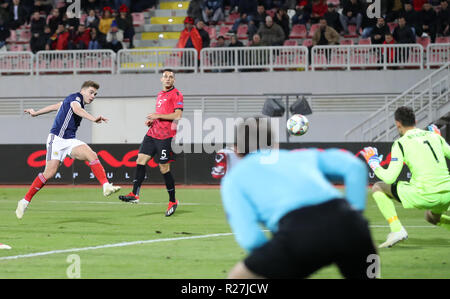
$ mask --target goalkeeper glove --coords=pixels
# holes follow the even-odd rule
[[[439,129],[435,124],[432,124],[428,126],[428,130],[437,134],[441,136],[441,133]]]
[[[376,148],[372,147],[365,147],[364,150],[361,151],[362,154],[369,166],[374,172],[376,168],[380,167],[380,162],[382,161],[383,155],[378,156],[378,153]]]

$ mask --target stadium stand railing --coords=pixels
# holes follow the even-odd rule
[[[97,50],[93,51],[79,50],[66,50],[64,51],[40,51],[36,53],[36,57],[35,70],[37,75],[48,73],[69,73],[76,74],[86,72],[102,72],[114,74],[115,72],[115,68],[116,54],[111,50]]]
[[[393,122],[395,110],[401,106],[408,106],[413,107],[416,117],[417,127],[422,128],[427,126],[437,119],[448,113],[450,106],[450,61],[424,78],[395,98],[388,102],[362,122],[352,128],[345,133],[345,137],[347,141],[355,141],[355,137],[359,141],[389,141],[398,137],[398,132],[396,127]]]
[[[196,49],[181,49],[176,48],[172,49],[149,49],[137,50],[123,49],[118,52],[117,63],[117,73],[138,72],[157,72],[165,68],[176,70],[190,71],[197,72],[198,56]]]
[[[364,69],[368,70],[375,69],[411,68],[422,69],[438,68],[450,61],[450,42],[440,44],[428,44],[426,51],[420,44],[368,45],[350,45],[316,46],[309,50],[304,46],[254,47],[236,47],[204,48],[200,53],[200,57],[195,49],[166,48],[146,49],[121,49],[117,54],[110,50],[76,50],[54,51],[40,51],[35,54],[27,51],[15,52],[0,52],[0,75],[19,74],[31,75],[54,74],[106,73],[137,73],[158,72],[165,68],[170,68],[177,71],[196,72],[271,71],[304,71],[331,70],[340,69],[345,70]],[[311,60],[309,64],[309,55]]]
[[[281,46],[279,47],[238,47],[216,48],[206,48],[201,50],[200,57],[200,68],[201,72],[210,71],[225,71],[230,70],[234,71],[245,70],[267,70],[271,71],[289,69],[308,69],[308,48],[301,46]]]
[[[311,59],[311,70],[322,69],[345,69],[349,70],[353,69],[370,68],[374,67],[386,69],[389,67],[400,67],[423,68],[424,57],[423,48],[420,44],[395,44],[391,45],[347,45],[325,46],[316,46],[312,48]]]

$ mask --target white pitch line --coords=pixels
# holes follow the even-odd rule
[[[172,238],[156,239],[140,241],[124,242],[120,243],[110,244],[95,246],[80,248],[67,249],[63,250],[57,250],[42,252],[21,255],[0,257],[0,261],[3,260],[11,260],[16,259],[27,258],[50,255],[54,254],[67,253],[77,252],[100,249],[120,247],[130,246],[137,245],[154,243],[174,241],[196,239],[208,238],[226,236],[230,236],[234,233],[218,233],[216,234],[212,234],[196,236]],[[407,228],[435,228],[435,226],[404,226]],[[388,225],[371,225],[370,228],[388,228]]]
[[[194,239],[208,238],[215,237],[227,236],[234,235],[231,233],[217,233],[219,234],[214,234],[195,236],[187,237],[169,238],[140,241],[125,242],[113,244],[109,244],[89,247],[80,248],[76,248],[61,250],[57,250],[42,252],[21,255],[0,257],[0,260],[8,260],[24,258],[29,258],[33,257],[50,255],[55,254],[66,253],[79,252],[83,251],[110,248],[129,246],[136,245],[154,243],[174,241]]]

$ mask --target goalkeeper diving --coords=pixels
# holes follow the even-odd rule
[[[416,128],[415,114],[411,108],[402,106],[395,111],[395,124],[401,137],[393,142],[391,153],[391,160],[387,170],[379,165],[382,159],[378,154],[377,148],[367,147],[360,151],[375,174],[383,182],[378,182],[373,185],[373,197],[379,209],[389,224],[391,232],[388,236],[386,241],[379,246],[380,248],[392,246],[399,242],[408,238],[408,234],[398,218],[392,199],[399,201],[405,209],[412,208],[426,210],[425,219],[430,223],[450,230],[450,216],[444,215],[450,205],[450,177],[446,159],[450,159],[450,147],[440,133],[435,125],[430,126],[428,131]],[[412,175],[410,181],[396,181],[402,169],[405,162]]]

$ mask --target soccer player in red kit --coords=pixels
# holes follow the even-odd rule
[[[156,101],[156,111],[148,115],[145,123],[149,129],[140,146],[137,161],[135,176],[133,183],[133,190],[127,195],[119,196],[119,199],[126,202],[139,203],[139,192],[146,175],[146,165],[152,157],[159,165],[160,172],[163,176],[169,196],[169,204],[165,214],[167,216],[171,216],[175,211],[178,205],[178,201],[175,197],[175,184],[174,179],[170,171],[170,162],[174,159],[171,146],[171,142],[176,133],[177,125],[176,120],[181,119],[183,110],[183,96],[181,92],[174,87],[175,79],[173,70],[164,70],[161,79],[163,90],[159,92]]]

